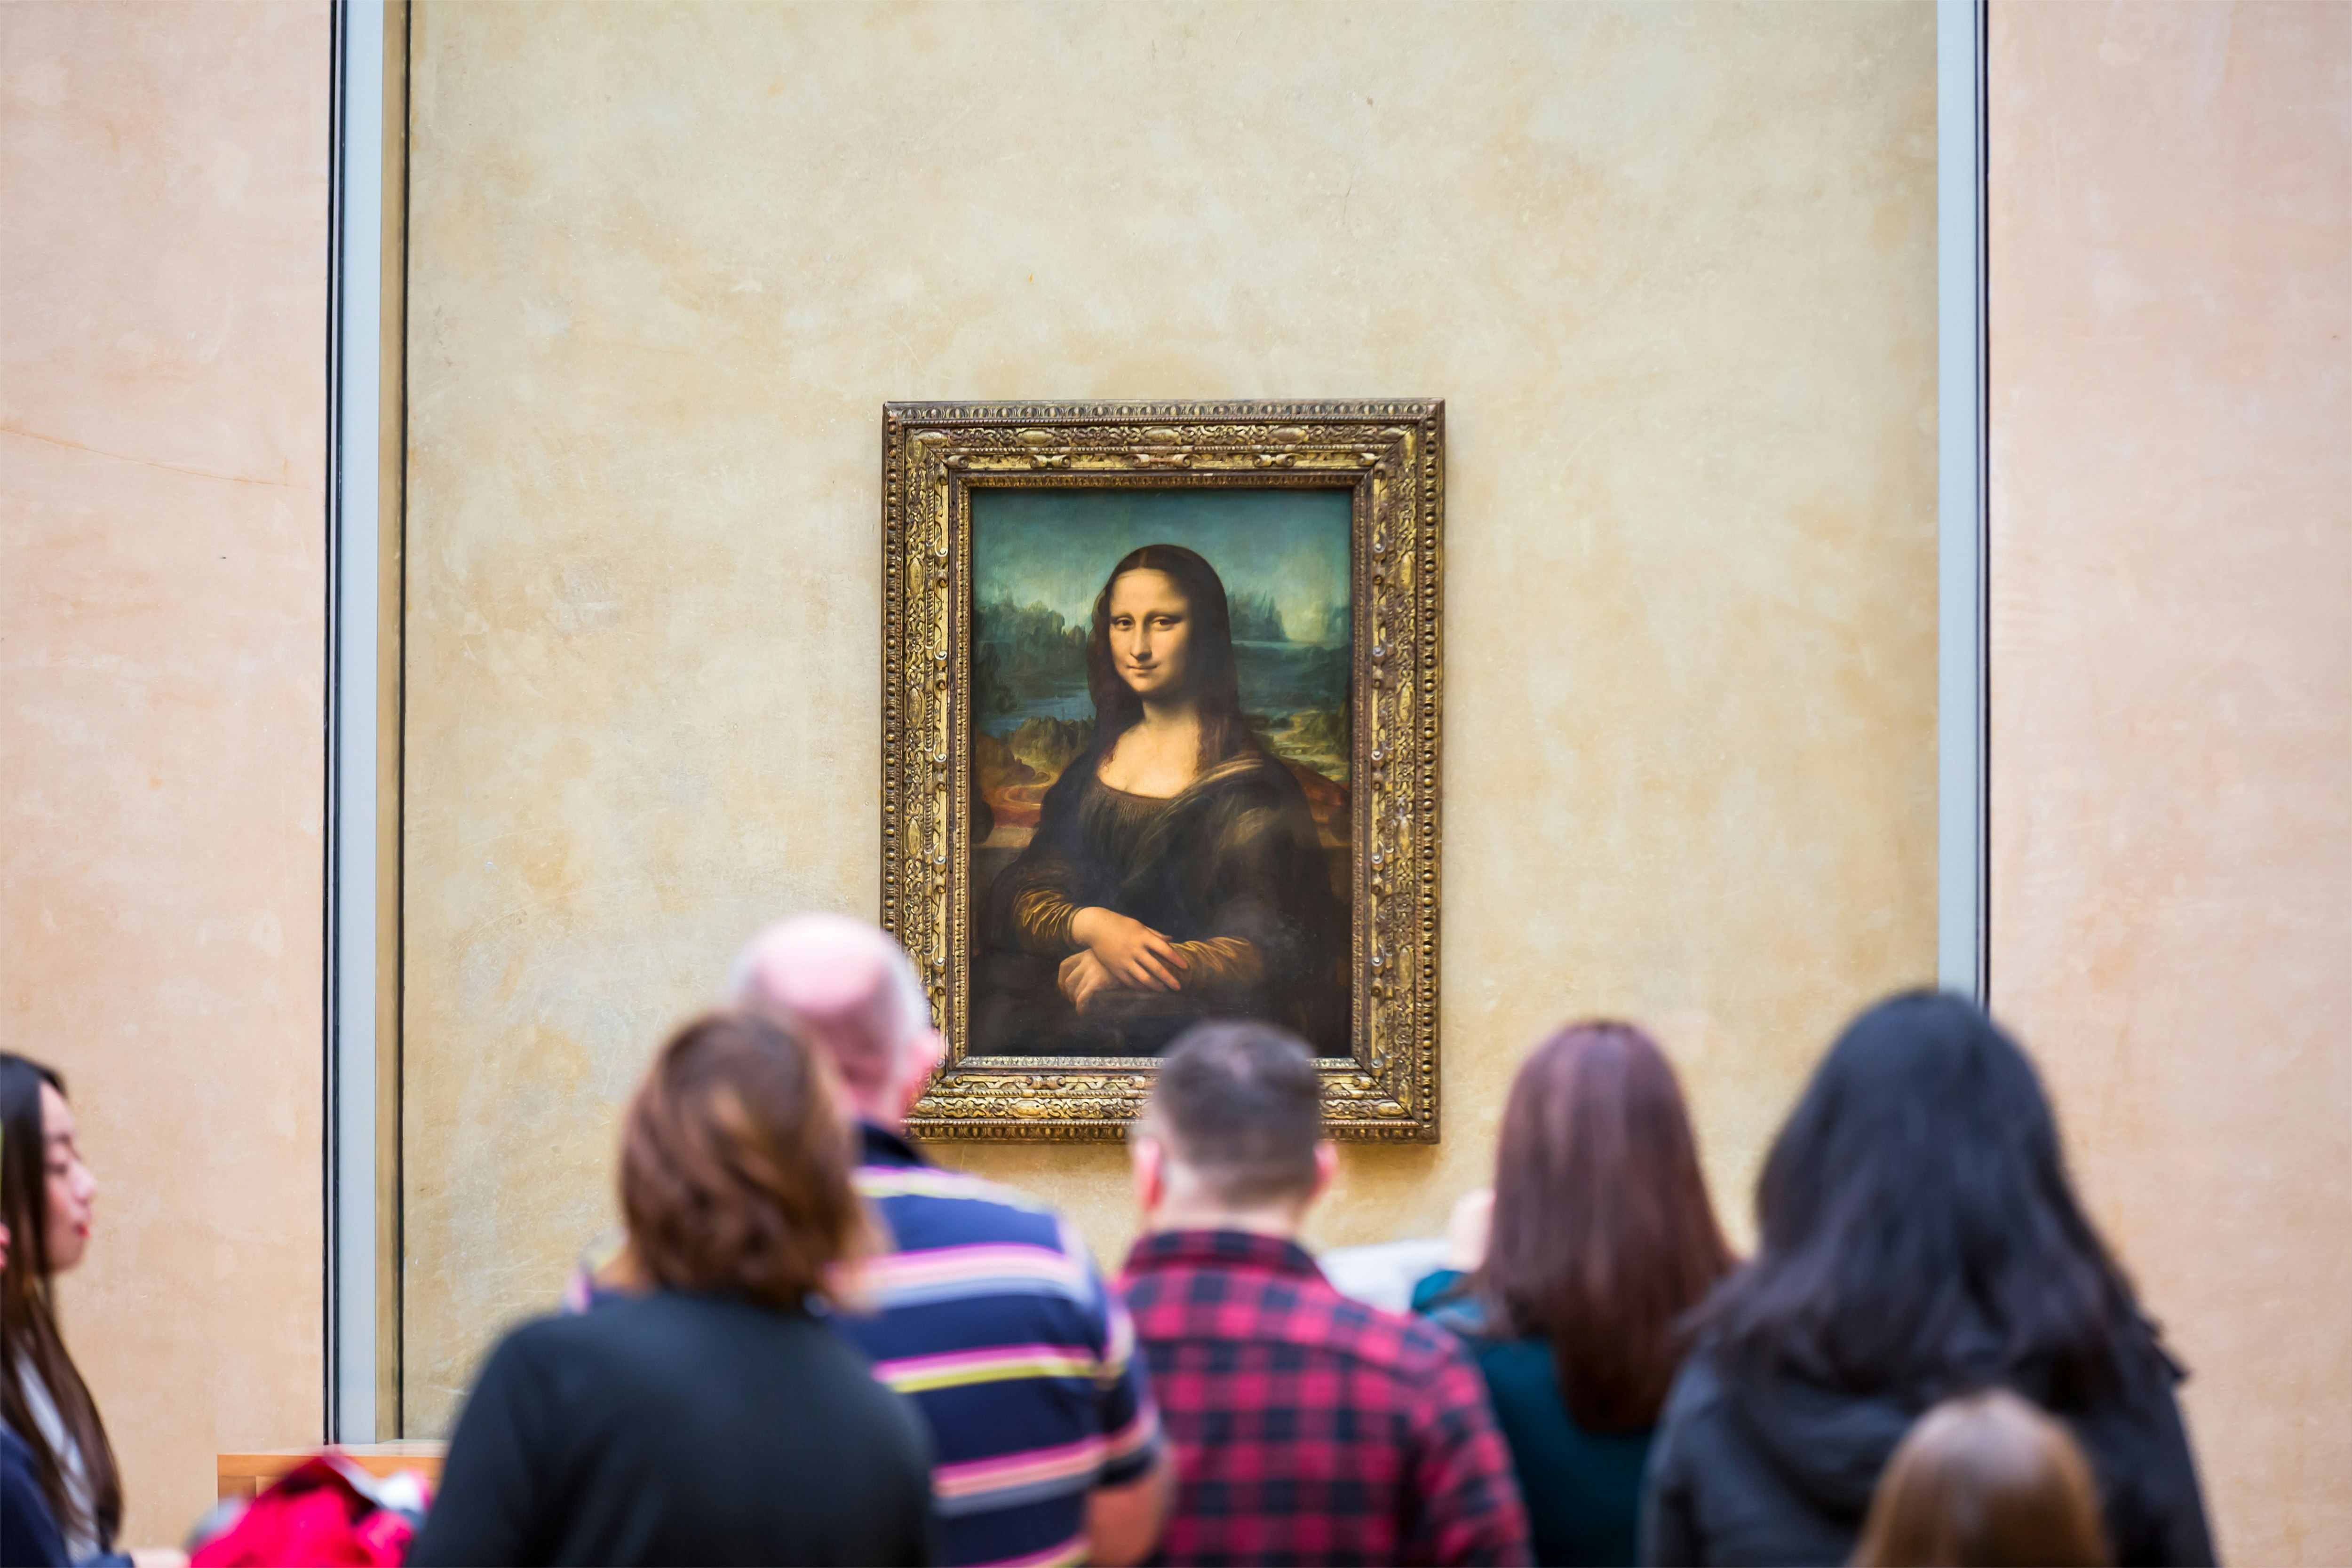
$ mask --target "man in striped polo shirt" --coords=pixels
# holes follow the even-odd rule
[[[1125,1310],[1098,1277],[1080,1239],[1058,1215],[1004,1188],[930,1165],[900,1135],[904,1119],[943,1050],[912,966],[898,945],[874,926],[839,915],[809,915],[784,921],[753,940],[738,963],[733,988],[740,1004],[769,1013],[829,1053],[859,1114],[863,1147],[856,1181],[887,1231],[887,1250],[862,1270],[862,1311],[838,1313],[836,1326],[873,1359],[878,1377],[918,1405],[934,1437],[933,1489],[946,1563],[963,1564],[1136,1563],[1155,1545],[1172,1489],[1156,1418]]]

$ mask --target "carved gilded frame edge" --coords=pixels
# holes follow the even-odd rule
[[[971,1058],[963,1052],[969,1003],[971,492],[984,486],[1186,488],[1204,486],[1348,487],[1353,497],[1353,758],[1352,1056],[1321,1060],[1327,1122],[1334,1137],[1354,1141],[1433,1142],[1439,1137],[1438,981],[1444,451],[1442,400],[886,403],[883,450],[882,923],[913,956],[949,1043],[949,1057],[909,1116],[910,1132],[929,1138],[1033,1141],[1117,1141],[1147,1096],[1156,1067],[1124,1058]]]

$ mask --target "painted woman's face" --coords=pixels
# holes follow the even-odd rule
[[[1190,605],[1173,580],[1163,572],[1147,569],[1128,571],[1113,582],[1108,605],[1108,642],[1113,662],[1121,678],[1143,699],[1163,699],[1181,692],[1186,679],[1192,620]]]

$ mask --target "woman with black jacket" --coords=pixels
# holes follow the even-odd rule
[[[1921,993],[1890,998],[1861,1015],[1832,1048],[1774,1144],[1759,1187],[1759,1255],[1713,1295],[1697,1318],[1698,1348],[1675,1382],[1655,1437],[1645,1485],[1642,1553],[1649,1564],[1817,1564],[1847,1561],[1887,1458],[1918,1414],[1946,1396],[1979,1388],[2009,1387],[2066,1422],[2092,1462],[2117,1564],[2210,1564],[2214,1558],[2195,1469],[2173,1391],[2182,1375],[2073,1194],[2050,1104],[2025,1054],[1976,1007],[1956,997]]]

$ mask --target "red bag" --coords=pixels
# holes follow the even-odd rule
[[[399,1568],[416,1528],[404,1514],[381,1505],[364,1474],[357,1476],[331,1455],[319,1455],[303,1461],[255,1499],[233,1526],[195,1551],[189,1561],[194,1568]]]

